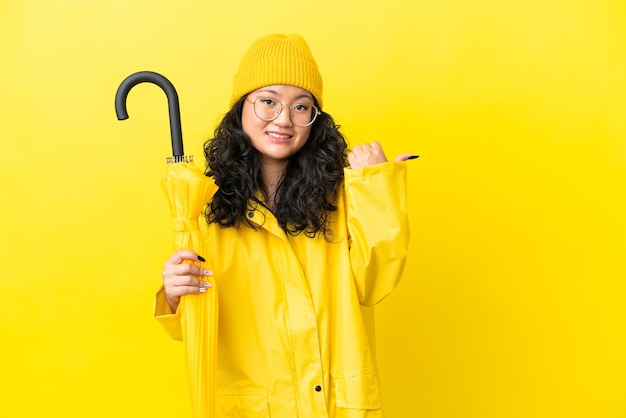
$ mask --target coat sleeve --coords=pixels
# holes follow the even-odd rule
[[[372,306],[378,303],[393,291],[400,279],[404,268],[410,235],[407,208],[407,183],[406,162],[387,162],[356,170],[344,169],[347,225],[350,238],[350,255],[351,267],[361,304],[365,306]]]
[[[161,285],[156,294],[154,303],[153,314],[158,321],[165,329],[173,340],[182,340],[182,333],[180,317],[180,308],[174,313],[167,302],[163,285]]]

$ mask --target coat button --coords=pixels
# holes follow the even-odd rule
[[[248,212],[248,217],[251,218],[254,216],[254,212],[253,211],[249,211],[251,212]]]
[[[315,391],[317,392],[320,392],[322,389],[320,385],[316,385],[315,387]]]

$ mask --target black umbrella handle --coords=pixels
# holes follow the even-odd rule
[[[176,161],[182,160],[184,155],[182,136],[179,102],[177,93],[172,83],[165,77],[157,73],[149,71],[142,71],[133,74],[124,79],[117,90],[115,98],[115,107],[118,120],[124,120],[128,118],[126,103],[127,97],[131,89],[139,83],[148,82],[158,85],[166,94],[168,101],[172,150]]]

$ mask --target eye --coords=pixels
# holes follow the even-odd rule
[[[277,105],[277,103],[274,99],[268,98],[261,98],[257,100],[259,101],[259,102],[269,107],[273,107]]]
[[[297,104],[292,105],[292,109],[294,112],[301,113],[305,113],[310,111],[311,107],[310,105],[305,104],[301,103],[297,103]]]

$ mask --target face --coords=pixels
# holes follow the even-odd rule
[[[301,149],[308,140],[311,130],[311,126],[302,127],[294,124],[291,119],[289,105],[299,103],[312,106],[314,102],[312,94],[305,90],[291,85],[271,85],[251,92],[244,103],[242,114],[242,128],[251,140],[252,146],[260,153],[262,164],[274,164],[285,165],[291,157]],[[269,121],[259,118],[254,111],[254,106],[251,102],[257,100],[268,99],[285,104],[282,111],[276,119]]]

